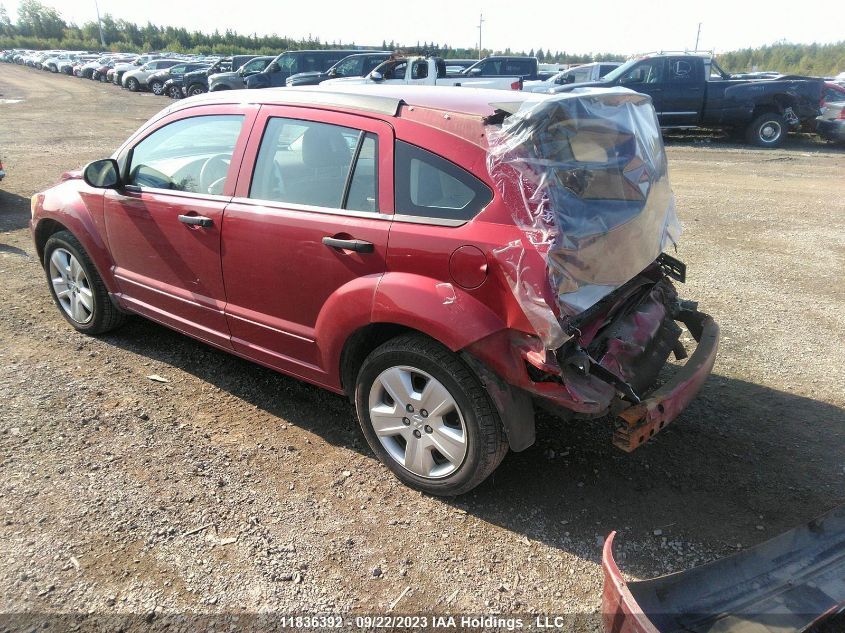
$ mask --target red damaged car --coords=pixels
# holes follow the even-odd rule
[[[680,236],[658,124],[649,98],[618,87],[551,96],[456,88],[335,87],[213,93],[174,104],[149,121],[114,153],[33,197],[31,230],[60,314],[79,331],[96,335],[114,329],[129,314],[139,314],[237,355],[349,397],[354,401],[363,432],[376,455],[405,483],[433,494],[460,495],[484,481],[510,450],[522,451],[534,442],[534,401],[545,400],[567,417],[585,419],[617,414],[616,445],[632,451],[674,419],[706,380],[715,359],[719,331],[712,319],[678,297],[672,279],[684,281],[684,264],[665,253]],[[649,392],[671,353],[685,358],[681,323],[699,343],[686,364],[655,392]]]

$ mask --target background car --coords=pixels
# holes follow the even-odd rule
[[[840,143],[845,141],[845,101],[828,103],[824,107],[820,116],[816,118],[816,133],[822,138],[829,141]]]
[[[147,62],[139,69],[126,72],[121,81],[121,85],[131,91],[136,92],[140,90],[145,90],[149,87],[147,83],[149,78],[158,71],[164,70],[180,64],[180,60],[170,59],[158,59]]]
[[[352,54],[361,53],[380,52],[376,51],[351,49],[343,49],[341,50],[308,50],[286,51],[275,58],[264,71],[254,74],[246,79],[246,87],[250,89],[285,86],[287,78],[295,74],[305,72],[322,72],[326,71],[339,61]]]
[[[621,62],[594,62],[577,66],[558,73],[549,79],[542,81],[537,81],[525,82],[523,90],[530,92],[546,92],[555,87],[568,84],[599,80],[616,68],[621,65]]]
[[[537,80],[539,76],[539,62],[536,57],[520,56],[490,56],[477,62],[460,73],[461,76],[474,77],[485,77],[518,76],[524,81]]]
[[[231,72],[255,57],[254,55],[236,55],[219,59],[206,69],[193,71],[185,74],[182,80],[182,91],[184,96],[193,96],[207,92],[209,88],[209,77],[214,74]]]
[[[194,62],[185,62],[183,63],[177,63],[170,67],[156,72],[149,76],[147,80],[147,87],[153,94],[160,95],[166,94],[165,89],[165,84],[172,79],[177,80],[181,86],[181,78],[188,72],[209,68],[209,64]]]
[[[210,92],[231,89],[243,89],[245,86],[244,82],[246,78],[258,72],[263,71],[275,56],[261,56],[253,58],[242,65],[237,70],[229,72],[217,73],[208,76],[208,88]]]
[[[346,77],[358,77],[365,76],[390,57],[392,53],[385,51],[383,52],[361,53],[348,56],[338,62],[324,72],[317,71],[298,73],[287,78],[285,86],[299,86],[316,85],[325,80]]]

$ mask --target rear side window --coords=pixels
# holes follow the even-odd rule
[[[455,220],[469,220],[482,210],[492,200],[493,194],[485,184],[464,169],[437,155],[405,142],[397,141],[395,147],[395,181],[396,213],[427,218]]]
[[[373,212],[377,212],[377,139],[375,135],[351,128],[315,122],[283,118],[273,118],[268,121],[257,158],[249,194],[249,198],[300,205]]]
[[[672,59],[670,66],[670,81],[675,82],[694,82],[697,78],[694,71],[694,65],[690,60],[682,59]]]

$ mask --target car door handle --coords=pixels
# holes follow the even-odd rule
[[[179,215],[178,220],[182,223],[189,225],[193,225],[207,228],[213,226],[213,219],[204,216],[190,215]]]
[[[327,236],[322,238],[322,243],[331,248],[341,250],[348,250],[360,253],[372,253],[374,250],[374,245],[370,242],[357,239],[340,239]]]

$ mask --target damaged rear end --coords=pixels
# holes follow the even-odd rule
[[[679,298],[674,282],[685,282],[685,265],[664,251],[675,248],[681,231],[675,208],[659,126],[649,96],[618,89],[585,89],[512,106],[500,103],[501,125],[489,133],[488,169],[523,236],[494,252],[515,297],[539,338],[540,344],[518,343],[528,378],[515,385],[579,417],[597,417],[611,412],[619,416],[613,443],[629,452],[663,429],[692,400],[712,370],[718,346],[719,330],[713,319],[698,310],[696,304]],[[698,343],[695,350],[674,377],[654,391],[654,384],[671,353],[680,361],[688,356],[681,339],[684,326]]]

